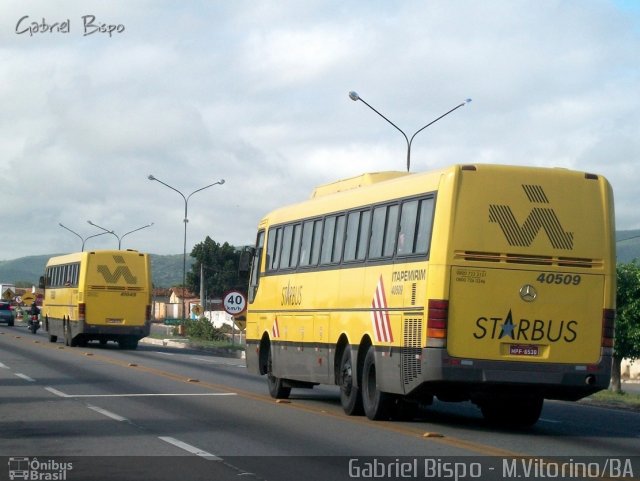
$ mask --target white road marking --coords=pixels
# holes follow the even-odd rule
[[[15,375],[16,376],[25,380],[29,382],[35,382],[35,379],[32,378],[24,374],[20,373],[14,373]]]
[[[87,394],[71,395],[67,395],[67,397],[80,398],[91,398],[114,397],[151,397],[174,396],[233,396],[238,393],[138,393],[132,393],[130,394]]]
[[[101,408],[96,406],[88,405],[88,408],[101,414],[117,421],[127,421],[127,418],[121,416]]]
[[[60,397],[69,398],[97,398],[120,397],[164,397],[195,396],[234,396],[238,394],[231,392],[227,393],[140,393],[118,394],[66,394],[52,387],[45,387],[46,390]]]
[[[70,396],[52,387],[45,387],[45,391],[46,390],[57,396],[65,398]]]
[[[0,362],[0,368],[7,369],[8,369],[10,368],[6,365]]]
[[[237,362],[229,361],[222,361],[215,359],[204,358],[195,356],[191,356],[191,360],[192,359],[213,364],[217,364],[222,365],[236,367],[244,367],[244,364],[238,364]]]
[[[171,437],[167,437],[161,436],[159,439],[173,445],[186,451],[209,460],[216,461],[222,461],[222,458],[215,455],[202,450],[198,448]]]
[[[557,420],[550,419],[544,418],[540,418],[539,421],[551,423],[561,423],[561,421]]]

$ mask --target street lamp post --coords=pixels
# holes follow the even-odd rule
[[[405,132],[387,118],[358,95],[355,91],[349,92],[349,96],[354,102],[359,100],[380,116],[400,132],[404,137],[407,143],[407,173],[410,169],[410,159],[411,145],[413,140],[417,134],[429,126],[451,113],[461,107],[464,106],[473,100],[469,98],[444,114],[435,119],[416,131],[410,138],[405,134]]]
[[[186,246],[187,234],[188,212],[188,200],[196,193],[206,189],[215,185],[221,185],[225,183],[224,178],[218,181],[198,189],[187,196],[185,196],[182,192],[162,181],[150,174],[147,179],[151,181],[156,181],[176,192],[184,199],[184,231],[183,254],[183,280],[182,284],[183,314],[183,320],[185,319],[186,309],[185,293],[186,285]]]
[[[75,235],[80,238],[82,242],[82,246],[81,250],[83,253],[84,249],[85,243],[88,239],[106,234],[109,232],[104,232],[86,237],[84,238],[74,231],[60,223],[59,222],[59,226],[67,230]]]
[[[93,226],[105,231],[104,234],[109,233],[113,235],[117,238],[118,242],[118,250],[122,249],[121,248],[121,243],[123,238],[129,234],[133,233],[146,228],[153,226],[154,224],[153,222],[149,224],[140,227],[131,231],[127,232],[121,236],[118,236],[113,230],[109,230],[94,223],[90,220],[87,220],[88,223]]]

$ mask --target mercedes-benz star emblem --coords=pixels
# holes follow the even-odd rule
[[[531,302],[535,300],[537,296],[537,293],[534,287],[529,284],[527,284],[522,287],[521,288],[519,292],[521,299],[527,302]]]

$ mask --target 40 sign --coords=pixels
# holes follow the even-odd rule
[[[246,300],[245,295],[238,291],[229,291],[224,295],[223,302],[224,309],[228,314],[233,315],[237,315],[243,312],[246,308]]]

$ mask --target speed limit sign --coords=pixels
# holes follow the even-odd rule
[[[223,301],[224,310],[231,315],[236,315],[241,313],[245,310],[246,306],[246,300],[245,295],[238,291],[230,291],[225,294]]]

